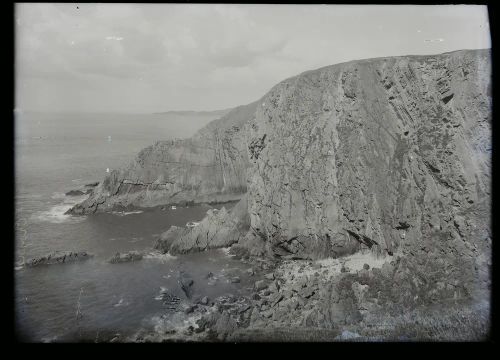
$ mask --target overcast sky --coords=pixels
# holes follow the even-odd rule
[[[307,70],[355,59],[412,54],[433,54],[462,49],[491,48],[486,6],[397,6],[279,5],[91,4],[78,4],[17,4],[15,16],[16,32],[16,109],[43,111],[128,112],[154,112],[172,110],[211,110],[233,107],[257,100],[278,82]]]

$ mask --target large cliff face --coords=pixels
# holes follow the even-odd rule
[[[70,213],[83,214],[110,210],[118,206],[139,206],[146,207],[167,204],[174,204],[188,202],[221,202],[239,199],[246,191],[246,169],[249,164],[247,156],[246,141],[243,129],[244,125],[254,114],[256,103],[237,107],[221,118],[210,123],[195,134],[192,138],[159,142],[142,150],[126,168],[112,171],[94,191],[87,200],[71,209]]]
[[[339,255],[353,250],[353,243],[370,247],[381,253],[409,255],[428,278],[435,271],[451,276],[460,273],[460,279],[477,284],[478,277],[486,279],[491,243],[490,230],[491,116],[491,66],[489,50],[466,50],[431,56],[410,56],[374,59],[344,63],[307,72],[278,84],[258,104],[254,120],[250,123],[249,156],[252,166],[249,172],[248,201],[252,229],[265,240],[268,251],[274,255],[313,258]]]

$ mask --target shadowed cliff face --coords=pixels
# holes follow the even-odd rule
[[[248,200],[252,229],[265,240],[269,252],[276,256],[314,258],[340,255],[357,250],[355,246],[370,247],[377,252],[410,254],[428,280],[434,271],[442,271],[452,279],[456,273],[465,274],[469,284],[477,283],[477,276],[484,280],[487,276],[485,264],[490,261],[490,251],[491,95],[491,73],[490,54],[488,50],[468,50],[432,56],[411,56],[354,61],[307,72],[278,84],[258,103],[255,119],[249,125],[249,157],[252,165],[249,171]]]
[[[171,141],[161,141],[141,151],[130,165],[123,169],[113,171],[94,191],[89,198],[69,211],[74,214],[86,214],[98,211],[107,211],[119,206],[139,206],[146,207],[167,204],[174,204],[190,202],[221,202],[239,199],[246,191],[246,169],[249,164],[247,157],[246,142],[243,129],[244,125],[254,114],[256,103],[233,109],[223,117],[210,123],[191,138]]]

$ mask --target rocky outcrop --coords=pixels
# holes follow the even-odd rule
[[[168,230],[162,233],[159,238],[155,241],[154,249],[161,251],[163,253],[167,253],[169,250],[173,242],[185,232],[187,232],[185,228],[175,226],[171,226]]]
[[[320,258],[351,253],[361,248],[371,248],[375,253],[402,254],[413,274],[421,274],[418,287],[435,276],[442,276],[445,283],[460,283],[462,293],[471,293],[476,286],[484,288],[488,283],[491,242],[490,196],[491,150],[491,64],[489,50],[467,50],[429,56],[409,56],[364,60],[335,65],[307,72],[278,84],[258,104],[254,120],[250,123],[249,154],[252,166],[249,172],[248,197],[251,227],[266,243],[268,253],[277,257]]]
[[[94,256],[84,251],[79,252],[54,252],[50,254],[44,256],[38,257],[28,260],[24,265],[28,267],[33,267],[43,265],[47,265],[68,263],[86,260]]]
[[[135,261],[142,260],[143,256],[143,254],[137,251],[132,251],[125,253],[121,253],[117,252],[114,256],[109,259],[108,262],[113,264],[118,263],[130,262]]]
[[[221,210],[213,209],[207,210],[207,215],[197,226],[189,228],[181,228],[173,226],[159,237],[154,247],[163,252],[168,252],[173,255],[207,250],[209,249],[227,247],[239,241],[242,236],[248,232],[249,228],[249,221],[246,196],[245,196],[228,212],[224,206]]]
[[[80,190],[71,190],[68,192],[64,194],[67,196],[80,196],[85,195],[85,192],[84,192]]]
[[[133,162],[123,169],[113,170],[103,181],[95,187],[88,199],[69,210],[69,214],[87,214],[99,211],[108,211],[114,208],[131,206],[146,207],[168,204],[180,204],[190,202],[198,203],[207,202],[222,202],[239,200],[246,191],[246,169],[249,165],[246,148],[246,140],[243,129],[245,123],[250,120],[255,110],[256,102],[248,105],[237,107],[221,118],[210,123],[195,134],[192,138],[159,142],[142,150]]]

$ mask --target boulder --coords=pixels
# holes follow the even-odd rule
[[[268,282],[267,282],[264,280],[259,280],[255,282],[254,287],[255,291],[259,292],[260,291],[266,289],[268,286]]]
[[[267,273],[269,274],[265,274],[264,277],[265,279],[270,280],[274,280],[275,276],[274,277],[274,273]]]
[[[192,287],[194,283],[194,281],[190,276],[183,272],[182,271],[179,275],[178,282],[181,288],[188,299],[192,298]]]

